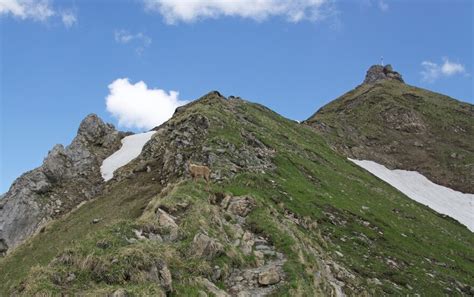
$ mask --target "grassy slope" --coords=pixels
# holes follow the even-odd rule
[[[307,123],[321,127],[322,122],[327,127],[319,130],[330,142],[346,155],[362,159],[370,159],[391,167],[395,167],[411,170],[418,170],[435,182],[465,192],[474,193],[474,186],[472,173],[474,168],[474,106],[461,102],[440,94],[393,81],[384,81],[373,85],[368,84],[362,85],[338,98],[322,108],[306,121]],[[409,127],[410,122],[423,124],[425,128]],[[406,129],[394,127],[407,125]]]
[[[325,293],[328,285],[323,282],[316,291],[317,272],[321,270],[321,260],[333,259],[347,268],[357,277],[353,280],[345,280],[351,288],[347,293],[356,293],[364,290],[372,294],[387,293],[407,294],[417,292],[432,296],[441,295],[455,289],[455,280],[466,283],[474,278],[474,235],[464,227],[411,200],[333,152],[317,134],[309,128],[286,119],[258,105],[234,101],[237,111],[249,121],[243,123],[235,114],[223,110],[224,101],[212,105],[194,104],[182,116],[198,112],[211,119],[211,131],[204,144],[211,147],[220,140],[226,140],[238,146],[244,145],[239,129],[251,131],[268,146],[277,151],[273,162],[278,166],[274,172],[256,173],[242,172],[220,184],[212,184],[212,191],[237,195],[250,194],[256,199],[257,207],[250,213],[247,223],[255,232],[267,235],[278,249],[289,257],[285,267],[288,276],[287,285],[281,287],[277,295]],[[251,266],[254,259],[242,255],[226,244],[226,254],[211,261],[206,261],[187,257],[194,234],[201,228],[224,242],[223,235],[232,231],[219,229],[215,222],[223,214],[214,206],[209,204],[204,185],[185,180],[158,195],[160,190],[145,172],[118,184],[112,185],[109,192],[99,199],[85,205],[65,218],[53,223],[43,232],[0,262],[0,295],[4,295],[29,274],[25,292],[60,292],[100,294],[121,286],[136,294],[153,294],[161,290],[140,276],[140,268],[156,256],[165,259],[172,271],[176,296],[195,295],[200,287],[192,283],[194,276],[209,275],[211,267],[218,264],[224,271],[232,266]],[[151,205],[158,204],[170,207],[184,201],[192,205],[179,222],[181,240],[173,243],[129,242],[123,239],[131,236],[131,228],[152,223],[153,217],[145,213],[140,219],[136,219],[150,199]],[[292,223],[283,216],[285,210],[317,223],[317,228],[306,229]],[[64,255],[65,250],[71,252],[83,265],[73,265],[52,260],[57,255]],[[63,279],[70,271],[79,276],[72,284],[55,284],[54,279],[61,275]],[[110,242],[113,248],[105,250],[98,248],[96,243],[103,240]],[[123,276],[123,270],[135,271],[136,279]],[[91,220],[97,217],[105,218],[101,224],[91,225]],[[90,261],[102,264],[89,269],[84,263]],[[118,267],[110,264],[111,257],[119,257]],[[368,280],[376,277],[383,283],[379,286]],[[130,255],[135,255],[132,261],[128,261]],[[217,125],[216,120],[225,125]]]

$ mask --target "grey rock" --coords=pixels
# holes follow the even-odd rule
[[[54,146],[45,159],[41,166],[24,174],[16,179],[2,200],[3,206],[0,210],[0,240],[8,249],[12,249],[31,236],[52,218],[66,212],[82,202],[90,199],[102,191],[103,183],[99,168],[105,158],[120,148],[120,140],[126,134],[116,131],[112,125],[106,124],[96,115],[91,114],[82,121],[77,134],[69,146],[65,148],[61,145]],[[58,198],[61,203],[57,203]]]
[[[216,285],[207,279],[202,277],[197,277],[195,280],[196,282],[206,288],[206,290],[212,294],[217,297],[229,297],[230,295],[226,292],[217,287]]]
[[[175,221],[175,218],[160,208],[158,208],[156,215],[157,215],[158,223],[160,227],[162,233],[161,236],[171,241],[173,241],[177,239],[178,238],[179,228]]]
[[[219,280],[220,280],[220,279],[222,275],[222,271],[219,266],[215,266],[213,269],[211,279],[213,279],[211,280],[215,282]]]
[[[126,292],[126,290],[122,288],[121,288],[116,290],[110,295],[108,296],[113,297],[126,297],[130,295]]]
[[[230,201],[229,206],[228,204],[227,210],[236,215],[243,217],[247,216],[250,211],[251,211],[255,204],[253,198],[252,198],[248,196],[242,196],[240,197],[233,197]]]
[[[66,282],[72,282],[76,279],[76,275],[73,273],[69,273],[67,277],[66,278]]]
[[[197,233],[193,240],[193,254],[198,257],[209,259],[211,259],[223,252],[223,245],[216,240],[203,233]]]
[[[404,83],[404,82],[401,75],[397,72],[393,71],[393,69],[391,65],[381,66],[383,65],[372,65],[368,70],[365,79],[363,83],[366,84],[370,84],[383,80],[395,80]]]
[[[172,276],[170,271],[166,264],[163,261],[159,261],[153,265],[150,269],[149,274],[149,279],[157,283],[167,292],[171,292],[173,291],[172,282]]]
[[[280,276],[276,268],[274,267],[272,267],[267,270],[260,273],[258,277],[258,282],[259,284],[264,286],[276,284],[276,283],[280,282]]]

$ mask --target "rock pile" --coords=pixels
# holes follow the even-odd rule
[[[239,268],[232,268],[229,275],[223,280],[228,288],[228,293],[233,296],[263,296],[267,295],[276,289],[284,279],[283,265],[286,260],[285,255],[277,251],[273,245],[265,238],[248,229],[245,223],[247,216],[255,206],[255,200],[250,196],[233,196],[216,193],[214,197],[211,197],[211,203],[220,207],[233,220],[223,221],[223,224],[233,231],[233,235],[230,239],[232,245],[238,248],[246,255],[253,255],[255,258],[255,265],[251,267]],[[217,277],[213,282],[219,280]]]

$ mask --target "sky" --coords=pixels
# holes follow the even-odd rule
[[[232,95],[263,104],[290,119],[304,120],[325,104],[360,84],[371,65],[381,63],[381,57],[404,77],[406,83],[439,92],[473,104],[473,0],[439,0],[346,0],[192,0],[184,1],[162,0],[70,0],[0,0],[0,193],[6,192],[16,177],[40,165],[50,149],[57,143],[68,145],[76,134],[80,122],[88,113],[95,113],[121,130],[144,131],[168,119],[176,107],[196,99],[214,89],[226,96]]]

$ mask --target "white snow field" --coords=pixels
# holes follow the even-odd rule
[[[128,136],[124,137],[121,141],[122,145],[120,149],[105,159],[102,164],[100,168],[101,174],[105,182],[113,178],[113,174],[115,170],[127,164],[134,159],[140,154],[142,150],[144,145],[150,140],[152,136],[156,131],[151,131],[149,132],[141,133]]]
[[[447,215],[455,219],[462,224],[466,226],[470,231],[474,232],[474,194],[468,194],[456,191],[451,189],[434,183],[416,171],[396,170],[391,170],[382,165],[372,161],[364,160],[356,160],[348,158],[349,160],[391,185],[410,198],[429,207],[439,213]]]

